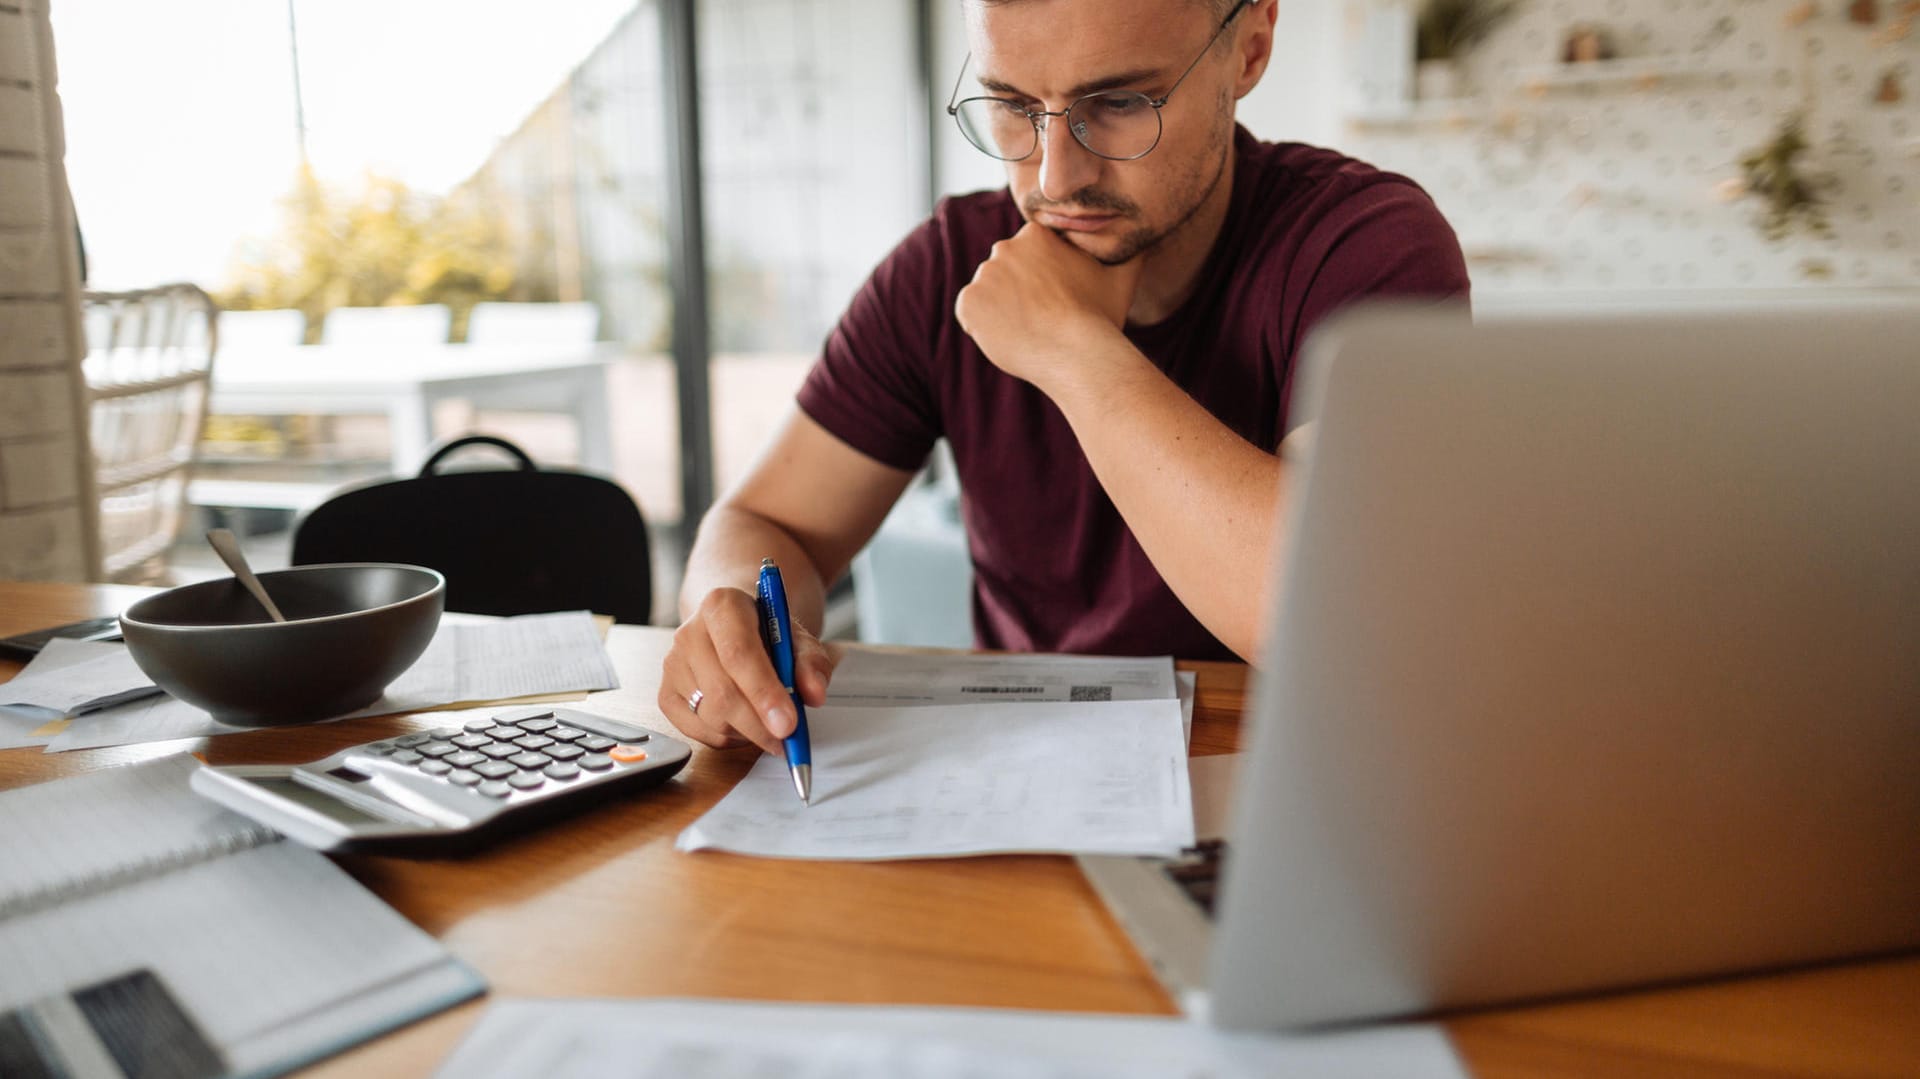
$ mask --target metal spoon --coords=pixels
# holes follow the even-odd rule
[[[239,581],[263,606],[276,622],[287,621],[250,567],[233,532],[225,528],[214,528],[206,533],[207,539],[218,555]]]

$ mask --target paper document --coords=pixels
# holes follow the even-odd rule
[[[448,614],[423,656],[391,685],[382,699],[352,715],[375,715],[415,711],[462,702],[481,702],[533,694],[617,688],[618,679],[591,614],[577,611],[494,619]],[[203,710],[165,696],[140,700],[79,717],[47,745],[50,752],[229,733],[251,729],[220,724]]]
[[[881,652],[849,648],[830,681],[828,704],[836,706],[872,704],[981,704],[1023,700],[1082,701],[1165,699],[1175,697],[1173,661],[1167,657],[1125,658],[1053,655],[922,654]]]
[[[152,680],[141,671],[123,644],[81,641],[55,638],[14,678],[0,686],[0,705],[34,706],[63,716],[157,691]]]
[[[0,704],[0,749],[46,745],[66,724],[66,713],[38,706]],[[30,671],[46,674],[109,654],[122,646],[113,643],[89,642],[55,638],[12,680],[0,685],[0,691],[10,688]]]
[[[618,687],[618,679],[592,615],[584,610],[529,615],[486,621],[471,621],[451,615],[420,660],[394,683],[380,701],[357,714],[370,715],[418,709],[459,702],[476,702],[571,690],[604,690]]]
[[[696,1001],[508,1000],[494,1002],[437,1073],[443,1079],[593,1079],[614,1074],[630,1079],[1150,1079],[1205,1077],[1212,1079],[1466,1079],[1440,1026],[1403,1024],[1307,1035],[1231,1033],[1172,1017],[1078,1015],[1009,1010],[799,1005]]]
[[[679,836],[680,850],[715,848],[766,856],[832,859],[886,859],[1010,852],[1093,853],[1171,856],[1194,842],[1192,808],[1179,703],[1169,699],[1078,704],[1057,702],[907,707],[827,707],[809,711],[814,799],[810,806],[798,802],[783,758],[764,755],[732,791]]]

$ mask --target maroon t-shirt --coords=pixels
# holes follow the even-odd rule
[[[853,300],[797,395],[801,410],[851,447],[896,469],[919,469],[938,437],[948,438],[957,464],[975,579],[973,609],[976,642],[991,649],[1231,659],[1234,655],[1186,610],[1155,569],[1096,478],[1063,415],[1040,390],[997,369],[961,329],[952,314],[955,300],[995,242],[1012,236],[1024,223],[1005,189],[947,199],[885,259]],[[1411,181],[1327,150],[1296,144],[1266,144],[1239,128],[1230,209],[1190,298],[1166,320],[1124,330],[1133,345],[1219,420],[1261,449],[1275,451],[1281,438],[1296,351],[1309,330],[1333,311],[1361,297],[1385,294],[1464,298],[1470,284],[1455,235],[1427,195]]]

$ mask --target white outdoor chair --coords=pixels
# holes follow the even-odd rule
[[[331,345],[409,345],[436,346],[448,343],[451,326],[451,310],[444,304],[374,307],[342,307],[329,311],[322,325],[321,342]]]
[[[479,345],[510,344],[590,344],[598,338],[600,314],[597,304],[591,302],[533,303],[483,302],[474,307],[469,317],[466,339],[468,343]]]
[[[134,292],[85,294],[85,310],[90,346],[84,366],[91,411],[90,440],[100,506],[101,580],[137,583],[165,583],[166,558],[178,535],[187,506],[186,491],[207,406],[214,351],[216,309],[205,291],[182,283]]]

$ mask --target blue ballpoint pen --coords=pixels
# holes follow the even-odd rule
[[[796,725],[792,733],[783,740],[787,761],[796,789],[804,803],[810,804],[811,769],[810,746],[805,709],[797,688],[790,616],[783,581],[777,565],[770,559],[763,559],[758,580],[758,605],[763,639],[778,677],[791,699],[796,713]]]

